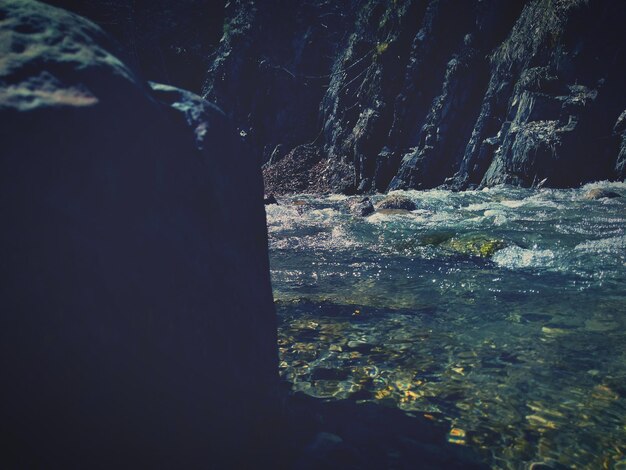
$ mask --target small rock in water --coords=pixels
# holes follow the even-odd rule
[[[417,208],[416,204],[408,197],[396,194],[393,194],[388,196],[379,203],[377,209],[396,209],[410,211],[416,210]]]
[[[350,211],[353,215],[361,216],[366,217],[374,212],[374,206],[368,196],[356,202],[354,202],[349,205]]]
[[[278,204],[278,203],[274,195],[272,193],[264,198],[264,203],[265,205]]]
[[[596,200],[606,198],[617,198],[622,196],[620,194],[613,191],[608,190],[599,188],[593,188],[588,191],[583,195],[583,199],[588,200]]]

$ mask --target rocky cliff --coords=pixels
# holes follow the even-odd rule
[[[449,0],[272,1],[258,2],[244,0],[227,2],[223,36],[211,59],[202,93],[219,104],[237,123],[241,135],[262,155],[267,191],[320,191],[367,192],[406,188],[430,188],[442,185],[459,189],[503,183],[568,187],[594,180],[624,178],[623,114],[626,104],[625,38],[621,29],[626,20],[626,3],[603,0],[533,0],[523,1],[473,0],[461,3]]]
[[[0,191],[0,312],[0,368],[3,380],[0,404],[1,467],[10,468],[45,467],[121,467],[196,468],[227,461],[234,467],[253,456],[256,463],[272,450],[267,425],[273,419],[278,380],[276,326],[269,274],[261,173],[221,110],[198,96],[171,86],[145,83],[102,29],[76,15],[30,0],[6,0],[0,3]]]
[[[208,0],[73,2],[69,0],[48,0],[90,17],[120,40],[129,59],[146,78],[194,90],[219,105],[236,123],[241,137],[248,142],[262,164],[268,192],[311,191],[371,192],[405,188],[430,188],[443,185],[456,189],[503,184],[569,187],[597,179],[624,179],[623,132],[620,116],[626,107],[622,83],[626,81],[625,42],[622,26],[626,19],[626,4],[609,0],[470,0],[464,3],[450,0],[281,0],[212,2]]]

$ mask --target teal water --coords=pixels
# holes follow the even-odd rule
[[[326,400],[346,399],[375,402],[398,408],[450,427],[449,442],[476,449],[493,468],[522,469],[541,463],[553,468],[626,468],[626,198],[585,200],[582,195],[590,188],[603,187],[626,195],[626,183],[598,183],[571,190],[533,190],[505,187],[457,193],[439,190],[405,192],[417,205],[417,211],[401,213],[376,213],[366,218],[350,215],[348,204],[354,197],[301,195],[282,198],[279,206],[267,206],[273,288],[279,317],[280,372],[295,390]]]

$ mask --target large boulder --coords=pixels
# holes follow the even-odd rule
[[[0,217],[4,225],[0,235],[0,319],[0,366],[3,378],[0,433],[5,449],[0,459],[6,467],[123,466],[194,467],[258,459],[271,451],[267,429],[273,410],[277,379],[276,329],[269,274],[262,183],[256,160],[243,145],[219,110],[189,92],[173,89],[151,91],[121,59],[115,46],[99,28],[76,15],[29,0],[4,0],[0,5],[0,143]]]
[[[583,199],[588,200],[595,200],[607,198],[609,199],[621,197],[619,193],[605,189],[601,188],[593,188],[583,193]]]

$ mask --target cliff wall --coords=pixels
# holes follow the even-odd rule
[[[626,106],[623,84],[626,78],[625,43],[622,26],[626,20],[626,3],[609,1],[541,0],[503,2],[494,0],[458,2],[446,0],[340,1],[231,1],[225,10],[224,33],[209,68],[202,93],[223,107],[237,123],[241,134],[261,153],[268,191],[314,190],[319,191],[367,192],[406,188],[430,188],[443,185],[458,189],[502,183],[567,187],[594,180],[624,178],[623,154],[620,158],[621,129],[618,119]]]

